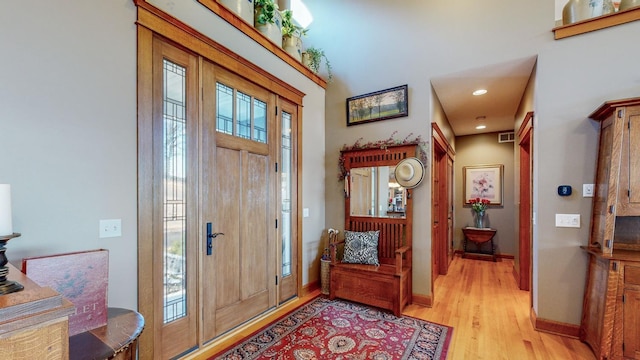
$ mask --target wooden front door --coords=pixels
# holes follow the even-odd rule
[[[203,231],[209,233],[210,251],[204,252],[202,263],[203,321],[204,341],[211,339],[248,320],[276,305],[276,254],[275,250],[276,222],[275,159],[276,146],[275,129],[275,95],[207,62],[203,63],[203,100],[204,138],[202,150],[208,160],[203,162],[202,197]]]
[[[301,107],[246,79],[142,29],[139,42],[146,44],[140,53],[139,90],[139,310],[145,316],[146,330],[140,340],[140,358],[171,359],[200,347],[220,335],[295,296],[299,290],[298,199],[298,122]]]

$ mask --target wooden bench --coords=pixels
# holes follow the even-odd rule
[[[342,263],[338,256],[338,247],[344,244],[344,240],[333,242],[331,246],[330,285],[330,299],[340,298],[390,310],[398,317],[406,305],[411,304],[412,298],[411,245],[403,245],[398,233],[389,231],[387,229],[396,229],[400,226],[384,222],[391,219],[377,219],[382,221],[378,223],[368,223],[369,229],[360,231],[380,230],[378,249],[380,266],[372,265]]]
[[[358,192],[351,190],[351,169],[390,166],[389,172],[402,159],[415,156],[416,149],[415,145],[403,145],[401,146],[391,146],[383,149],[349,150],[341,152],[342,162],[347,173],[345,188],[345,230],[362,232],[369,231],[379,231],[378,254],[379,266],[373,265],[343,263],[339,257],[345,240],[337,241],[336,237],[330,238],[331,244],[330,284],[329,295],[330,299],[341,298],[389,310],[399,317],[405,306],[412,302],[412,190],[405,188],[406,195],[404,207],[404,216],[359,216],[352,213],[351,201],[361,203],[362,199],[355,198]]]

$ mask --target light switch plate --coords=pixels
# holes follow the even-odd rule
[[[580,228],[580,214],[556,214],[555,225],[557,227],[559,227]]]
[[[99,237],[102,238],[118,237],[122,236],[122,232],[121,219],[108,219],[104,220],[99,220]]]
[[[303,217],[306,218],[310,216],[309,213],[309,208],[303,208]]]
[[[594,184],[583,184],[583,197],[593,197],[594,195]]]

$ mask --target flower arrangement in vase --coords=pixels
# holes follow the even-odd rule
[[[484,217],[485,211],[490,204],[490,200],[482,198],[476,198],[474,199],[470,199],[469,202],[475,214],[475,228],[484,228]]]

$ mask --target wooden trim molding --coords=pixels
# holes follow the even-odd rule
[[[454,160],[455,156],[455,151],[440,128],[438,124],[434,122],[432,125],[432,136],[435,142],[437,142],[442,149],[446,149],[448,157]]]
[[[577,339],[579,339],[579,335],[580,329],[579,325],[576,325],[558,322],[550,320],[537,318],[537,314],[533,308],[531,308],[530,315],[531,322],[535,330],[537,331],[549,333]]]
[[[412,293],[412,304],[423,306],[431,308],[432,306],[432,296],[428,295],[424,295]]]
[[[152,137],[147,134],[152,134],[153,96],[153,80],[152,71],[147,71],[153,67],[152,52],[153,33],[146,28],[138,27],[137,32],[138,45],[137,50],[137,125],[138,129],[137,133],[138,155],[137,167],[138,173],[138,220],[138,269],[152,269],[153,258],[148,255],[153,253],[153,241],[141,241],[141,239],[151,239],[153,234],[152,219],[153,209],[151,205],[153,201],[153,182],[148,180],[153,178],[153,163],[147,159],[153,154],[153,146]],[[145,316],[145,328],[150,329],[155,329],[156,325],[154,314],[154,297],[152,286],[141,286],[141,284],[153,284],[153,271],[138,271],[138,311]],[[139,355],[141,359],[153,359],[154,352],[153,345],[155,340],[156,332],[152,330],[143,331],[139,339]]]
[[[495,256],[496,258],[509,259],[513,259],[516,257],[512,254],[496,253]],[[457,249],[453,252],[456,254],[462,255],[465,251],[458,249]],[[474,259],[473,254],[474,253],[468,253],[466,258]],[[478,257],[475,258],[480,259],[484,259],[483,255],[480,253]]]
[[[525,138],[525,136],[530,134],[530,131],[533,127],[533,112],[527,112],[517,132],[517,138],[519,139],[519,143],[521,143]]]
[[[302,286],[302,287],[298,296],[299,297],[301,298],[318,291],[320,290],[320,281],[318,280],[314,280]]]
[[[559,26],[553,29],[556,40],[606,28],[619,25],[633,21],[640,20],[640,6],[627,10],[588,19],[570,24]]]
[[[264,35],[257,30],[253,25],[248,23],[216,0],[196,0],[201,4],[208,9],[239,30],[298,71],[326,90],[327,82],[304,65],[288,53],[281,47],[271,41]]]
[[[247,79],[293,102],[298,105],[302,105],[302,99],[305,94],[297,89],[240,56],[184,23],[143,0],[134,0],[138,8],[138,15],[137,24],[150,30],[197,54],[239,75],[252,73],[252,79]]]
[[[299,61],[271,41],[256,29],[253,25],[248,23],[221,4],[216,0],[196,0],[203,6],[233,26],[279,58],[318,85],[325,89],[328,86],[326,80],[313,72]],[[152,5],[145,0],[133,0],[135,5],[148,11],[155,13],[161,13],[166,14],[161,10]],[[173,19],[172,23],[177,24],[184,24],[167,14],[167,15]]]
[[[601,106],[589,115],[589,118],[594,120],[601,121],[606,120],[618,107],[622,107],[633,106],[640,104],[640,97],[632,98],[608,101],[604,102]]]

